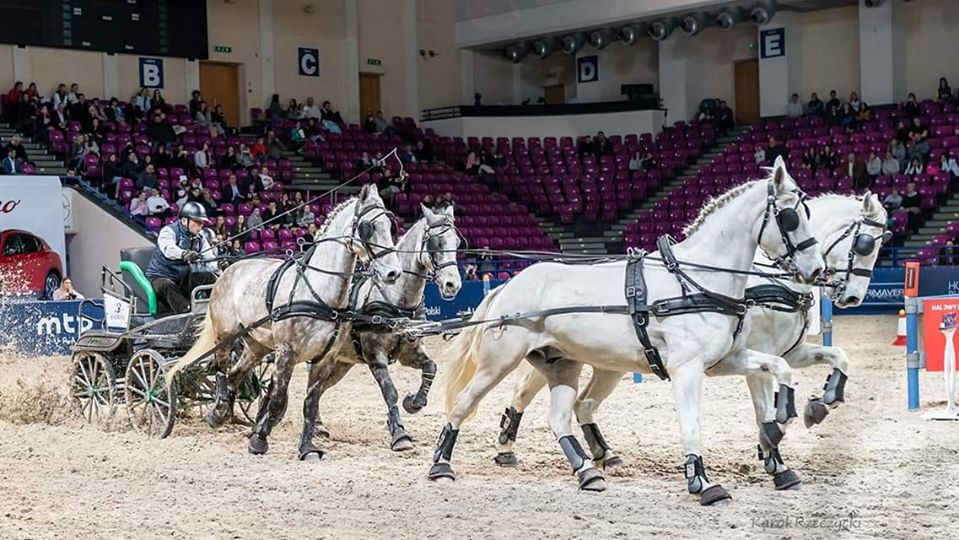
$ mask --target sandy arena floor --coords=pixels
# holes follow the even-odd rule
[[[430,406],[418,416],[405,415],[406,428],[417,439],[414,451],[390,452],[380,393],[366,370],[357,368],[321,402],[321,413],[334,438],[321,444],[329,452],[321,462],[301,463],[294,457],[306,374],[298,368],[288,417],[274,433],[270,454],[259,458],[247,454],[242,426],[212,431],[195,416],[180,419],[170,439],[150,440],[120,425],[109,433],[86,425],[69,412],[67,359],[0,360],[0,538],[597,538],[827,538],[954,538],[959,525],[956,485],[959,474],[959,423],[932,423],[906,411],[903,349],[890,346],[897,323],[892,317],[842,317],[837,320],[837,343],[849,353],[853,363],[846,391],[847,402],[811,431],[794,422],[781,448],[787,462],[805,480],[801,491],[776,492],[755,456],[755,430],[752,409],[742,379],[708,379],[705,383],[703,425],[707,471],[733,494],[731,506],[704,509],[686,491],[681,469],[683,457],[668,383],[623,383],[597,415],[605,435],[630,465],[602,494],[580,493],[564,459],[545,422],[545,393],[528,410],[516,449],[522,462],[516,469],[499,469],[492,462],[499,415],[508,401],[513,379],[508,379],[482,403],[477,418],[462,429],[453,459],[460,478],[453,484],[435,484],[426,480],[433,444],[444,422],[441,393],[444,384],[441,340],[429,344],[441,367]],[[820,389],[828,370],[823,368],[797,373],[797,399]],[[923,373],[923,408],[943,403],[941,377]],[[417,373],[398,367],[393,370],[401,395],[415,388]]]

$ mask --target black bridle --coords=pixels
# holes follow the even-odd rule
[[[851,236],[853,240],[847,256],[847,266],[845,270],[826,267],[826,277],[842,273],[846,274],[845,278],[838,282],[834,281],[822,283],[823,286],[833,288],[830,297],[834,300],[840,298],[844,292],[849,280],[853,276],[863,277],[869,279],[873,278],[873,269],[867,268],[855,267],[855,261],[857,257],[867,257],[873,254],[877,248],[877,237],[861,230],[863,225],[879,228],[882,232],[878,238],[880,246],[887,243],[892,239],[892,232],[888,231],[885,224],[863,217],[859,217],[848,226],[830,245],[824,254],[824,259],[828,257],[829,253],[845,239]]]
[[[800,227],[800,217],[797,209],[802,205],[808,220],[810,213],[809,208],[805,203],[806,195],[800,190],[794,190],[797,196],[797,204],[791,208],[780,208],[776,199],[773,185],[770,181],[767,186],[767,201],[762,224],[758,235],[757,242],[762,248],[762,236],[772,217],[774,218],[782,240],[787,252],[782,256],[774,258],[763,248],[764,254],[780,268],[795,270],[796,266],[792,260],[794,254],[815,246],[817,242],[816,237],[810,237],[794,245],[789,235]]]
[[[374,260],[395,252],[395,248],[385,248],[372,243],[373,236],[375,232],[375,221],[383,216],[388,220],[391,230],[391,236],[395,236],[396,230],[396,224],[392,213],[379,203],[366,208],[361,211],[354,217],[350,241],[351,244],[358,240],[362,245],[369,255],[371,263]],[[363,219],[368,213],[378,212],[370,218]],[[374,249],[376,246],[381,248],[378,252]]]

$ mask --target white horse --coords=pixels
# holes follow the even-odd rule
[[[645,322],[651,347],[660,350],[672,382],[686,459],[685,468],[688,492],[700,495],[702,504],[711,504],[731,497],[720,485],[709,483],[703,463],[699,419],[701,383],[705,372],[721,360],[740,375],[762,370],[770,372],[779,382],[779,393],[766,423],[781,435],[790,419],[796,416],[790,368],[782,358],[744,348],[744,334],[746,276],[759,246],[804,281],[813,282],[823,269],[823,260],[810,233],[805,213],[801,208],[803,195],[786,172],[782,160],[777,160],[770,178],[740,185],[709,203],[687,230],[687,239],[666,252],[659,251],[659,261],[669,261],[672,254],[680,263],[646,261],[641,273],[646,284],[629,275],[638,262],[589,265],[537,264],[487,295],[474,314],[475,320],[503,322],[475,326],[459,335],[451,347],[447,399],[448,421],[439,438],[429,478],[456,478],[449,462],[460,426],[488,391],[526,359],[545,374],[551,390],[549,424],[584,490],[605,490],[605,481],[571,433],[571,412],[583,363],[605,371],[653,373],[657,356],[642,347],[634,320]],[[638,302],[642,294],[624,294],[645,289],[645,303],[632,318],[599,310],[544,314],[536,312],[593,306],[621,306],[624,300]],[[712,308],[727,307],[720,313],[705,308],[661,318],[662,309],[686,301],[699,301]]]
[[[868,193],[861,198],[829,194],[808,201],[811,231],[815,237],[823,241],[818,245],[827,265],[827,274],[837,277],[826,285],[826,292],[840,309],[859,305],[866,295],[881,242],[888,242],[889,234],[886,230],[886,212],[876,195]],[[823,397],[812,397],[805,408],[804,419],[807,426],[821,422],[829,410],[843,401],[843,390],[848,367],[848,357],[842,349],[803,342],[808,326],[804,307],[811,297],[812,286],[752,276],[748,283],[749,288],[771,285],[788,288],[798,294],[791,299],[788,290],[782,298],[796,302],[787,307],[777,303],[767,306],[761,305],[749,311],[749,330],[746,343],[748,348],[783,357],[793,369],[819,364],[833,367]],[[606,441],[594,419],[594,413],[626,374],[620,371],[610,372],[594,369],[591,379],[576,401],[574,411],[597,467],[614,468],[624,464]],[[525,364],[515,386],[511,405],[503,414],[495,461],[498,465],[511,466],[518,462],[513,448],[523,413],[537,393],[548,384],[546,378],[531,366]],[[775,379],[769,373],[753,372],[746,376],[760,429],[775,390]],[[786,469],[777,449],[766,447],[761,437],[763,460],[778,489],[793,487],[799,483],[798,476]],[[725,373],[723,361],[706,373],[712,375]],[[769,263],[768,259],[759,252],[756,262]]]
[[[367,364],[380,389],[387,406],[387,427],[390,433],[392,451],[412,449],[412,439],[405,429],[397,407],[398,395],[389,372],[389,364],[396,361],[405,366],[422,370],[421,383],[415,395],[407,395],[403,402],[404,410],[413,415],[425,407],[437,366],[425,352],[419,340],[411,340],[399,332],[365,331],[354,327],[350,331],[352,343],[342,347],[337,353],[311,365],[308,393],[304,401],[304,424],[300,444],[301,460],[310,455],[322,456],[322,451],[313,444],[313,437],[317,431],[318,403],[325,391],[336,384],[357,364]],[[397,251],[403,271],[401,277],[391,285],[381,286],[367,279],[353,288],[351,304],[364,313],[386,317],[414,318],[423,308],[425,284],[432,279],[444,299],[452,299],[457,295],[462,285],[456,258],[460,237],[455,227],[453,207],[437,212],[422,205],[423,216],[397,241]],[[329,433],[320,425],[320,433],[329,437]]]
[[[177,363],[167,376],[171,382],[179,371],[200,360],[206,352],[217,346],[214,363],[222,371],[226,370],[231,343],[221,343],[245,332],[243,354],[230,373],[230,387],[235,389],[244,376],[270,351],[276,352],[275,371],[265,406],[261,409],[249,440],[250,453],[262,454],[268,451],[268,436],[285,412],[289,382],[296,364],[307,361],[319,361],[343,343],[338,337],[341,313],[347,306],[351,280],[358,257],[369,262],[375,278],[394,283],[402,275],[392,236],[393,222],[374,186],[363,186],[358,198],[348,199],[332,210],[318,235],[317,243],[303,257],[284,262],[276,259],[247,259],[230,266],[217,281],[211,293],[206,316],[196,343]]]

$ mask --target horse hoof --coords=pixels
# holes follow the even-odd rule
[[[413,401],[414,397],[412,394],[408,394],[402,401],[402,405],[405,411],[410,414],[415,414],[421,411],[424,407],[417,404]]]
[[[727,504],[732,498],[730,494],[718,484],[710,487],[701,493],[701,506],[719,506]]]
[[[413,447],[412,437],[404,431],[400,429],[393,437],[391,444],[391,450],[397,452],[411,450]]]
[[[514,467],[518,464],[518,460],[513,452],[500,452],[494,459],[494,463],[502,467]]]
[[[788,469],[774,475],[774,484],[776,490],[800,490],[801,481],[797,474],[792,469]]]
[[[428,475],[429,480],[436,481],[442,480],[455,481],[456,476],[450,464],[448,463],[435,463],[431,468]]]
[[[330,433],[328,429],[323,426],[318,426],[315,434],[316,436],[324,439],[331,440],[332,438]]]
[[[310,444],[301,448],[298,456],[300,461],[317,461],[321,460],[325,453],[314,445]]]
[[[626,463],[621,457],[617,456],[613,456],[602,460],[601,464],[603,469],[607,471],[614,472],[624,469],[626,467]]]
[[[267,440],[254,433],[248,438],[248,452],[254,455],[262,455],[267,453],[269,445]]]
[[[215,429],[219,428],[224,424],[226,419],[225,416],[218,412],[215,408],[211,408],[206,415],[206,421],[209,427]]]
[[[822,422],[829,413],[828,407],[824,404],[820,398],[813,398],[808,401],[804,411],[804,423],[807,429]]]
[[[602,472],[595,468],[590,467],[578,474],[579,484],[579,489],[583,491],[602,492],[607,488],[604,477]]]

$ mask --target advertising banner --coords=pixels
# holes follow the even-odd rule
[[[923,300],[923,338],[925,354],[925,367],[927,371],[943,371],[944,369],[947,340],[952,340],[954,345],[957,322],[957,314],[959,314],[959,298],[938,298]],[[955,364],[956,360],[953,346],[953,352],[949,360]]]
[[[44,240],[60,258],[65,267],[66,259],[64,228],[65,224],[62,188],[59,176],[22,176],[0,176],[0,231],[16,229],[25,231]]]
[[[7,303],[0,306],[0,331],[4,336],[3,346],[5,350],[25,356],[55,356],[71,354],[70,348],[82,332],[101,326],[104,315],[102,302],[98,300],[74,300],[76,301]]]

